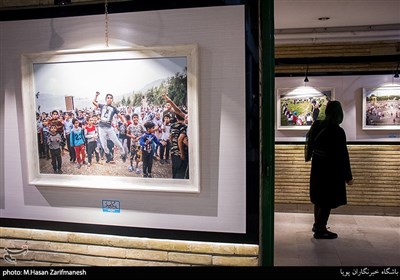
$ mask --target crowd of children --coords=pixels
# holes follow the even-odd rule
[[[115,162],[114,158],[117,146],[123,163],[129,158],[128,170],[147,178],[153,178],[152,170],[153,160],[158,159],[160,164],[171,164],[172,178],[188,178],[189,161],[187,127],[187,115],[184,108],[176,106],[165,94],[166,106],[158,106],[136,107],[124,106],[116,107],[112,105],[113,95],[107,94],[105,104],[97,103],[97,97],[101,94],[97,92],[93,101],[94,107],[86,108],[66,112],[53,110],[50,115],[44,112],[36,114],[38,149],[40,159],[51,159],[53,169],[55,174],[62,174],[62,156],[65,152],[69,153],[70,163],[80,169],[82,165],[92,166],[95,157],[97,164],[103,164],[102,160],[111,167]]]
[[[288,101],[282,103],[281,108],[281,113],[285,120],[285,124],[289,126],[297,126],[310,125],[319,118],[321,103],[324,100],[318,100],[311,98],[303,98],[301,99],[295,99]],[[290,107],[304,108],[301,113],[295,110],[291,110]]]

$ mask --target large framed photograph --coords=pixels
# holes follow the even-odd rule
[[[22,55],[22,75],[23,104],[26,142],[26,165],[30,184],[40,186],[99,188],[148,191],[200,192],[199,171],[197,56],[197,45],[178,45],[135,48],[51,52]]]
[[[308,87],[290,88],[278,88],[277,91],[277,129],[282,130],[308,130],[313,122],[318,119],[321,120],[325,118],[325,109],[329,100],[334,100],[334,88],[317,88],[306,86]]]
[[[373,88],[363,88],[362,122],[363,122],[362,128],[366,130],[400,130],[400,86],[392,86],[388,86]]]

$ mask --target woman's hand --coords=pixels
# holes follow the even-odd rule
[[[353,185],[354,181],[354,179],[352,179],[346,183],[349,185]]]

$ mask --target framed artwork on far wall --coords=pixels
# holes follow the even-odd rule
[[[198,111],[197,66],[197,45],[185,45],[93,50],[79,50],[26,54],[22,55],[23,114],[24,114],[28,179],[29,184],[40,186],[50,186],[174,192],[200,192],[199,173]],[[181,124],[180,133],[186,132],[186,139],[190,139],[190,146],[186,144],[186,168],[179,173],[173,174],[172,159],[169,155],[167,131],[174,133],[174,122]],[[61,148],[61,153],[53,153],[52,147],[56,141]],[[178,109],[181,113],[178,119]],[[59,160],[53,161],[59,155]]]
[[[362,117],[362,128],[366,130],[400,130],[400,86],[392,85],[394,86],[387,86],[372,88],[363,88]]]
[[[325,119],[325,109],[329,100],[334,100],[334,88],[318,88],[306,86],[295,88],[278,88],[276,93],[277,101],[277,110],[276,121],[278,130],[308,130],[313,122],[313,121],[317,120]]]

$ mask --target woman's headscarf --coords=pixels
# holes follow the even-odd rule
[[[326,107],[325,114],[325,121],[326,121],[332,124],[336,124],[338,125],[342,123],[344,116],[344,115],[341,104],[339,101],[329,101]]]

